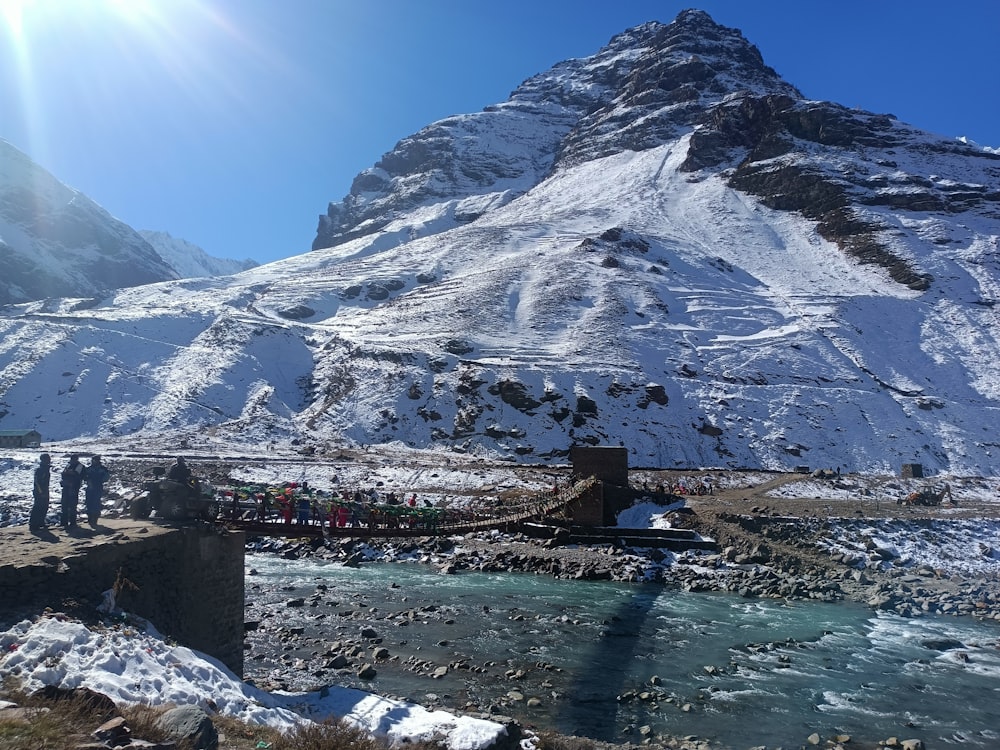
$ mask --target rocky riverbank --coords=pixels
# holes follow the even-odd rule
[[[652,583],[692,591],[724,591],[748,598],[833,602],[845,599],[906,617],[939,614],[1000,621],[1000,594],[992,544],[982,541],[998,531],[995,520],[974,519],[794,517],[757,508],[744,512],[686,507],[657,519],[716,541],[715,551],[670,552],[659,549],[631,549],[614,543],[590,546],[497,533],[470,535],[459,538],[372,543],[357,540],[299,541],[261,540],[251,545],[252,551],[292,559],[321,559],[355,567],[371,560],[428,564],[444,575],[464,571],[545,575],[561,579]],[[377,612],[364,598],[340,603],[338,637],[332,641],[306,628],[269,627],[266,608],[259,609],[265,638],[249,638],[248,667],[269,688],[301,689],[334,674],[363,682],[383,670],[400,670],[437,680],[458,671],[495,681],[490,694],[454,696],[432,693],[425,699],[448,710],[493,717],[520,713],[552,681],[545,678],[556,668],[542,660],[520,669],[501,661],[480,664],[461,658],[396,653],[387,639],[397,626],[449,621],[448,609],[413,603],[391,612]],[[669,694],[653,684],[621,694],[619,701],[658,706],[673,705],[678,711],[693,710],[686,696]],[[847,740],[816,735],[802,738],[802,746],[842,747],[920,747],[919,740]],[[939,558],[923,563],[913,557],[920,544],[944,549],[957,543],[964,543],[969,557],[945,566]],[[702,739],[644,736],[645,727],[635,725],[636,741],[678,748],[712,748]],[[312,595],[284,601],[285,607],[317,608],[329,603],[336,593],[319,586]],[[254,599],[252,582],[248,587],[248,600]]]

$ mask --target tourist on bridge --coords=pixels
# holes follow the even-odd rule
[[[295,499],[297,511],[297,523],[300,525],[307,525],[310,523],[311,509],[311,504],[309,496],[305,494],[300,494]]]
[[[287,488],[284,492],[279,493],[276,500],[280,507],[280,511],[282,518],[284,524],[291,526],[294,514],[294,508],[291,495],[291,489]]]
[[[61,492],[61,506],[60,525],[65,529],[69,530],[77,527],[77,512],[79,501],[79,495],[86,473],[86,467],[81,463],[77,454],[72,454],[67,465],[62,471],[60,476]]]
[[[85,495],[85,507],[90,527],[96,527],[101,510],[104,485],[110,475],[109,469],[103,465],[99,455],[93,455],[90,464],[86,469],[85,478],[86,484]]]
[[[43,530],[46,526],[46,517],[48,512],[50,496],[51,459],[49,453],[42,453],[39,457],[39,466],[34,470],[33,491],[33,505],[29,517],[29,530],[34,531]]]

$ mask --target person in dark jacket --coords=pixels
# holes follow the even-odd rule
[[[66,467],[62,470],[60,480],[61,488],[61,508],[60,525],[66,529],[77,528],[77,509],[79,501],[79,493],[86,474],[86,467],[81,463],[77,454],[72,454]]]
[[[85,477],[86,485],[84,496],[88,522],[91,527],[96,527],[98,519],[100,515],[104,484],[110,476],[110,470],[104,466],[99,455],[95,455],[91,459],[90,464],[87,468]]]
[[[39,457],[39,466],[34,470],[33,493],[33,503],[29,518],[29,527],[31,531],[38,531],[46,528],[46,518],[49,506],[50,492],[51,459],[49,453],[42,453]]]
[[[187,484],[192,477],[192,470],[187,466],[184,457],[177,457],[176,461],[170,468],[167,474],[168,479],[184,484]]]

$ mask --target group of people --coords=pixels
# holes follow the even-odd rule
[[[78,454],[72,454],[59,475],[60,487],[60,516],[59,525],[66,530],[77,528],[77,520],[80,491],[85,487],[84,497],[87,520],[91,527],[96,527],[100,514],[105,482],[110,478],[110,472],[98,455],[91,456],[89,466],[82,463]],[[50,499],[50,481],[52,473],[51,458],[48,453],[41,453],[38,466],[34,471],[33,494],[33,503],[29,518],[30,531],[40,531],[46,528]]]
[[[222,492],[231,499],[230,517],[235,518],[251,518],[259,522],[266,522],[275,516],[284,524],[313,525],[332,528],[370,526],[377,524],[393,525],[403,522],[411,525],[432,515],[435,521],[440,513],[426,498],[418,509],[417,494],[413,493],[407,498],[392,491],[382,497],[373,488],[370,492],[338,490],[325,492],[311,488],[307,481],[286,483],[277,487],[238,487]],[[253,503],[253,509],[249,514],[245,509],[245,503]]]

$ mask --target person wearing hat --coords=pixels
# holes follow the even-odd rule
[[[99,455],[93,455],[85,473],[86,488],[84,493],[85,507],[90,527],[96,527],[98,519],[100,515],[104,483],[106,482],[110,475],[109,469],[103,465]]]
[[[46,528],[46,518],[49,506],[50,492],[51,456],[47,453],[42,453],[39,457],[39,466],[34,470],[33,493],[33,504],[29,516],[29,527],[31,531],[38,531]]]

